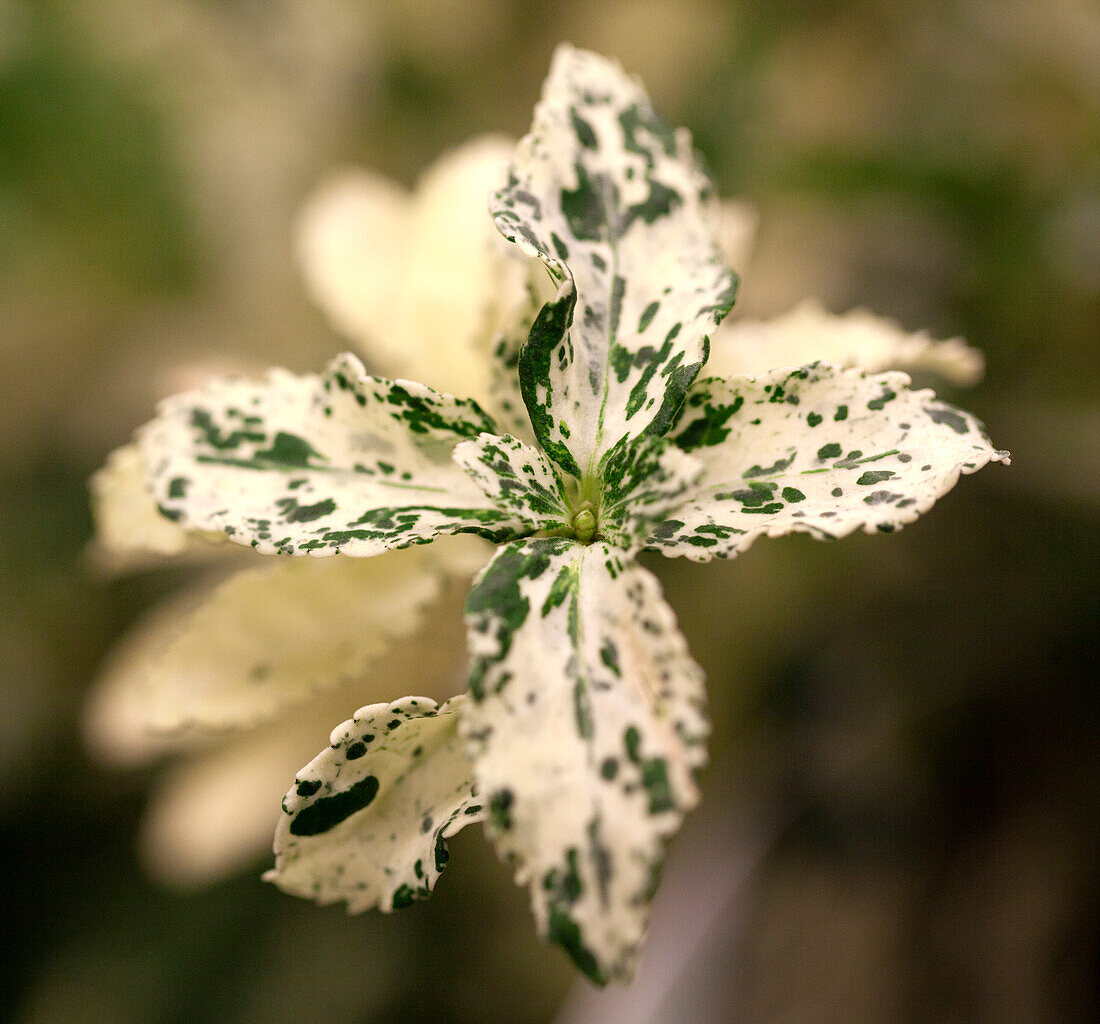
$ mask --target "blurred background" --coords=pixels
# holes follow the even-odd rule
[[[1091,0],[676,0],[494,0],[377,2],[264,0],[0,0],[0,732],[4,947],[0,1019],[22,1022],[551,1022],[1089,1022],[1100,1019],[1100,745],[1095,648],[1100,498],[1100,8]],[[892,538],[857,536],[831,547],[800,537],[761,542],[732,564],[654,564],[710,685],[715,736],[703,803],[674,845],[640,980],[626,993],[595,993],[534,937],[525,898],[474,829],[461,835],[433,900],[390,917],[313,907],[259,882],[267,862],[188,892],[150,880],[134,838],[159,768],[125,773],[96,764],[81,741],[84,700],[107,655],[142,611],[189,580],[187,566],[108,577],[88,562],[87,478],[170,391],[229,366],[276,363],[305,372],[345,346],[306,299],[294,261],[293,224],[304,198],[337,165],[370,166],[407,185],[439,154],[479,131],[525,132],[554,44],[563,39],[613,55],[640,76],[669,120],[690,127],[725,196],[751,202],[761,218],[753,257],[743,270],[742,310],[767,317],[815,295],[836,313],[862,305],[943,338],[962,334],[988,358],[984,384],[944,396],[976,413],[1015,461],[968,478],[925,519]]]

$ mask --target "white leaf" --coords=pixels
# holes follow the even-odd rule
[[[200,534],[186,530],[160,513],[146,481],[147,477],[144,461],[137,447],[130,443],[111,452],[104,465],[90,479],[91,504],[96,533],[92,548],[96,563],[116,571],[140,568],[166,558],[209,554],[212,542],[225,540],[220,534]]]
[[[778,367],[800,367],[816,361],[860,368],[870,373],[893,369],[931,372],[958,386],[977,383],[983,372],[982,352],[968,346],[960,337],[937,342],[925,331],[907,333],[894,321],[857,309],[842,315],[831,314],[815,301],[810,299],[786,314],[767,321],[725,321],[713,337],[706,374],[725,377],[744,374],[761,374]]]
[[[228,379],[164,401],[157,418],[141,430],[139,439],[159,508],[187,527],[221,531],[238,543],[249,544],[263,553],[371,556],[388,549],[423,543],[442,533],[474,533],[498,540],[527,532],[525,525],[489,507],[482,492],[450,458],[455,444],[496,427],[474,402],[435,392],[422,384],[369,377],[354,355],[337,357],[322,377],[273,371],[260,384]]]
[[[697,797],[693,774],[706,760],[703,677],[689,654],[653,575],[602,542],[585,546],[563,538],[517,542],[504,547],[479,578],[466,602],[472,663],[470,697],[462,719],[479,791],[488,809],[487,828],[501,854],[515,860],[518,882],[528,887],[540,933],[562,946],[588,976],[598,982],[630,976],[647,921],[649,902],[665,844]]]
[[[321,692],[362,677],[369,665],[395,641],[417,630],[425,607],[439,596],[442,582],[429,551],[419,548],[374,559],[277,560],[238,573],[217,587],[178,627],[178,634],[162,653],[145,665],[139,685],[145,696],[147,724],[153,730],[170,731],[197,726],[208,729],[249,726],[267,720]]]
[[[521,141],[507,183],[494,199],[493,213],[499,230],[528,254],[540,257],[561,285],[557,297],[539,314],[520,361],[521,385],[534,430],[544,450],[560,467],[580,479],[597,475],[602,457],[621,440],[664,431],[707,356],[707,335],[733,304],[736,278],[723,264],[716,247],[709,182],[698,168],[686,133],[673,133],[655,113],[641,85],[614,62],[563,45],[557,50],[530,133]]]
[[[507,407],[519,397],[513,362],[510,389],[507,375],[498,375],[496,352],[502,344],[506,350],[525,340],[531,319],[529,292],[547,277],[541,267],[506,244],[486,216],[486,206],[514,150],[514,142],[497,136],[481,136],[439,157],[410,192],[374,173],[347,169],[317,191],[303,210],[299,230],[299,259],[309,291],[334,325],[386,374],[424,382],[448,393],[474,397],[515,434],[516,424]]]
[[[474,792],[470,769],[455,728],[466,699],[458,696],[440,706],[428,698],[407,697],[393,703],[368,705],[332,732],[331,745],[298,773],[294,786],[287,795],[275,839],[276,867],[264,876],[284,891],[326,904],[344,899],[351,913],[377,906],[388,912],[428,896],[449,857],[445,840],[484,815]]]
[[[699,561],[732,556],[746,549],[755,538],[804,531],[819,539],[835,539],[861,528],[869,533],[888,533],[914,521],[955,485],[961,473],[973,473],[991,461],[1008,461],[1007,453],[992,448],[981,424],[968,414],[938,401],[930,390],[912,391],[905,373],[869,375],[863,371],[813,363],[799,370],[777,370],[757,378],[708,379],[695,384],[670,437],[704,464],[705,474],[686,503],[656,529],[650,547]]]

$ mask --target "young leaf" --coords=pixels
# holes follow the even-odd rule
[[[485,815],[474,793],[471,772],[455,730],[466,698],[456,697],[439,706],[428,698],[407,697],[393,703],[368,705],[332,732],[331,745],[300,772],[286,798],[275,838],[276,867],[263,876],[285,892],[314,899],[325,905],[343,899],[352,913],[378,906],[388,912],[427,897],[449,858],[446,839]]]
[[[565,494],[552,466],[542,452],[509,435],[482,434],[477,439],[460,443],[454,450],[454,460],[464,468],[481,489],[494,507],[532,525],[532,529],[552,530],[567,527],[570,519]]]
[[[603,456],[624,438],[665,431],[707,355],[707,334],[733,305],[736,278],[723,264],[715,245],[708,181],[697,166],[686,133],[673,133],[656,115],[641,85],[612,61],[564,45],[557,50],[530,133],[520,144],[505,187],[496,195],[492,210],[498,229],[525,252],[541,258],[561,285],[557,296],[538,316],[519,362],[523,395],[539,442],[557,465],[578,478],[596,474]]]
[[[477,581],[466,602],[472,663],[469,702],[463,712],[462,730],[469,743],[478,788],[488,810],[487,828],[500,853],[516,861],[518,883],[528,885],[539,932],[562,947],[596,983],[631,976],[665,842],[698,797],[692,774],[706,761],[703,681],[653,576],[626,556],[602,543],[583,545],[561,538],[516,542],[502,548]]]
[[[757,537],[804,531],[819,539],[841,538],[857,529],[886,534],[914,521],[955,485],[960,473],[973,473],[989,462],[1008,461],[1008,454],[992,448],[981,424],[966,413],[938,401],[930,390],[910,391],[908,376],[897,372],[871,376],[861,370],[814,364],[798,370],[777,370],[756,378],[709,379],[696,383],[670,436],[705,465],[704,476],[687,502],[656,529],[648,547],[700,561],[737,555]]]
[[[427,541],[442,533],[473,533],[499,540],[529,532],[525,524],[489,506],[482,492],[450,458],[456,443],[496,428],[474,401],[454,398],[418,384],[369,377],[356,357],[346,354],[335,359],[323,376],[298,376],[275,370],[261,383],[224,379],[162,403],[158,417],[140,431],[139,439],[161,513],[189,528],[220,530],[238,543],[249,544],[263,553],[366,556]]]
[[[239,572],[214,590],[203,604],[180,624],[177,638],[144,670],[142,682],[149,728],[168,731],[197,725],[208,730],[259,724],[319,693],[361,676],[372,661],[394,641],[419,627],[424,607],[438,596],[442,585],[429,552],[420,548],[373,559],[279,560]]]

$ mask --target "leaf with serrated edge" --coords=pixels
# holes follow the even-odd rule
[[[442,583],[429,551],[419,548],[372,559],[279,560],[241,571],[215,589],[182,624],[175,640],[146,667],[143,680],[149,728],[166,731],[195,726],[213,730],[254,725],[358,676],[393,642],[418,628],[424,607],[439,595]]]
[[[642,546],[652,534],[654,528],[683,503],[684,499],[703,472],[702,464],[668,440],[650,435],[641,438],[632,444],[619,446],[610,453],[603,472],[603,493],[598,515],[598,537],[630,552]]]
[[[226,379],[162,402],[158,417],[139,431],[139,440],[160,510],[186,527],[221,530],[233,540],[266,553],[325,556],[340,553],[362,557],[431,540],[442,533],[475,533],[498,541],[530,532],[525,524],[489,507],[483,493],[450,457],[456,443],[496,429],[492,421],[473,401],[455,398],[419,384],[368,376],[356,356],[344,353],[320,376],[273,371],[260,383]]]
[[[831,314],[816,300],[807,300],[786,314],[764,321],[728,320],[714,333],[706,374],[720,377],[762,373],[777,367],[800,367],[815,361],[857,367],[872,373],[891,369],[932,373],[956,385],[972,385],[980,380],[984,368],[982,353],[959,338],[935,340],[925,331],[907,332],[892,320],[858,309],[842,315]]]
[[[439,706],[428,698],[406,697],[392,703],[366,706],[332,732],[331,746],[300,771],[287,797],[275,837],[276,866],[263,877],[288,893],[312,898],[323,904],[345,900],[350,913],[378,907],[385,911],[400,909],[428,896],[449,857],[445,840],[467,825],[484,817],[456,728],[466,699],[460,695]]]
[[[705,474],[688,501],[656,530],[648,547],[700,561],[737,555],[757,537],[804,531],[819,539],[835,539],[861,528],[870,533],[890,533],[917,519],[954,485],[961,473],[973,473],[991,461],[1008,461],[1008,454],[992,448],[981,424],[968,414],[938,401],[931,390],[910,390],[908,377],[901,373],[870,375],[858,369],[812,364],[799,370],[777,370],[756,378],[709,379],[696,383],[669,437],[705,464]]]
[[[480,487],[493,506],[506,513],[530,523],[536,529],[551,530],[567,527],[570,520],[565,493],[553,467],[542,452],[509,435],[498,436],[486,433],[474,440],[461,442],[455,449],[454,458]]]
[[[706,761],[703,676],[689,654],[655,578],[626,555],[602,543],[584,545],[560,538],[515,542],[503,548],[478,579],[467,600],[468,637],[472,661],[470,700],[460,726],[468,742],[478,788],[488,810],[487,829],[502,856],[515,858],[518,882],[528,887],[540,933],[562,946],[588,976],[599,983],[629,977],[633,970],[664,845],[698,797],[692,774]]]
[[[697,166],[687,133],[674,133],[657,117],[641,85],[610,60],[563,45],[556,52],[530,134],[521,141],[505,187],[494,197],[492,212],[499,231],[527,253],[541,258],[561,285],[556,299],[543,308],[520,358],[520,382],[535,432],[546,453],[562,468],[581,479],[598,474],[602,457],[622,439],[664,431],[707,356],[707,335],[733,304],[736,278],[722,263],[715,242],[709,183]]]

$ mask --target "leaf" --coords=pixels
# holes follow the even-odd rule
[[[702,465],[666,439],[647,434],[632,444],[619,446],[610,453],[603,472],[603,494],[598,514],[599,537],[622,549],[631,551],[643,545],[652,534],[654,528],[683,503],[686,496],[703,472]]]
[[[839,538],[861,528],[870,533],[890,533],[917,519],[956,483],[960,473],[973,473],[991,461],[1008,461],[1008,454],[992,448],[981,424],[968,414],[938,401],[930,390],[910,391],[908,376],[897,372],[871,376],[861,370],[814,364],[798,370],[777,370],[757,378],[708,379],[695,385],[670,436],[705,465],[704,475],[691,499],[655,531],[650,548],[700,561],[737,555],[761,534],[773,537],[800,530],[820,539]]]
[[[332,732],[331,745],[300,772],[284,801],[284,812],[275,834],[276,867],[263,876],[287,893],[313,898],[323,905],[344,899],[351,913],[377,906],[388,912],[428,896],[449,857],[445,840],[484,815],[473,788],[470,768],[457,735],[457,724],[466,699],[460,695],[439,706],[428,698],[406,697],[392,703],[366,706]]]
[[[515,860],[518,883],[528,886],[540,934],[564,948],[581,970],[598,983],[631,976],[665,844],[697,797],[693,774],[706,760],[703,676],[689,654],[653,575],[604,543],[585,545],[559,538],[516,542],[502,548],[477,581],[466,602],[471,660],[470,702],[463,711],[462,730],[469,743],[478,789],[488,809],[487,829],[501,855]]]
[[[442,533],[474,533],[497,541],[527,532],[526,525],[488,506],[483,493],[450,458],[456,443],[496,429],[491,419],[473,402],[436,392],[422,384],[369,377],[356,357],[346,354],[336,358],[322,377],[273,371],[260,384],[226,378],[163,402],[157,418],[141,430],[139,440],[161,512],[186,527],[221,531],[240,544],[249,544],[263,553],[366,556],[427,541]]]
[[[570,520],[566,496],[552,466],[542,452],[509,435],[481,434],[477,440],[464,441],[455,448],[454,458],[478,485],[494,507],[531,525],[532,529],[552,530],[568,527]]]
[[[736,278],[723,264],[715,244],[709,182],[698,168],[686,133],[673,133],[655,113],[641,85],[614,62],[563,45],[557,51],[530,134],[521,141],[505,187],[495,197],[492,210],[498,229],[524,252],[541,258],[560,285],[558,295],[540,312],[520,359],[520,384],[537,438],[548,455],[564,470],[580,479],[597,475],[602,457],[620,441],[648,432],[663,434],[707,356],[707,334],[733,305]]]
[[[544,268],[505,242],[485,215],[489,195],[501,180],[515,147],[511,140],[489,135],[476,137],[440,156],[421,176],[411,192],[372,172],[348,169],[334,176],[309,199],[300,218],[298,245],[301,268],[311,295],[333,324],[384,374],[421,381],[448,393],[474,397],[509,432],[526,439],[531,427],[519,393],[516,360],[538,308],[553,294]]]
[[[145,865],[156,880],[185,889],[208,885],[226,876],[251,869],[269,858],[273,833],[280,817],[280,802],[290,778],[325,743],[333,721],[344,716],[350,703],[363,699],[362,686],[351,696],[351,686],[321,696],[255,729],[223,734],[189,757],[174,762],[158,776],[142,820],[140,848]]]
[[[926,331],[907,333],[896,322],[861,309],[841,315],[831,314],[816,301],[810,299],[784,315],[765,321],[726,321],[713,337],[707,374],[725,377],[743,374],[759,374],[778,367],[800,367],[815,361],[857,367],[871,373],[892,369],[931,372],[958,386],[976,384],[983,374],[983,358],[981,352],[966,345],[962,338],[934,341]]]
[[[148,727],[164,732],[193,727],[217,729],[255,725],[324,691],[361,677],[373,661],[395,641],[418,629],[425,607],[439,596],[442,582],[429,552],[421,548],[372,559],[279,560],[241,571],[212,591],[203,603],[179,625],[177,637],[145,667],[140,684],[144,693]]]
[[[146,485],[146,468],[139,449],[130,443],[111,452],[104,465],[90,479],[91,504],[96,533],[93,544],[93,553],[97,563],[112,570],[123,571],[157,563],[160,559],[182,556],[201,556],[213,550],[209,541],[225,539],[219,534],[205,535],[189,532],[159,513],[152,495]]]

